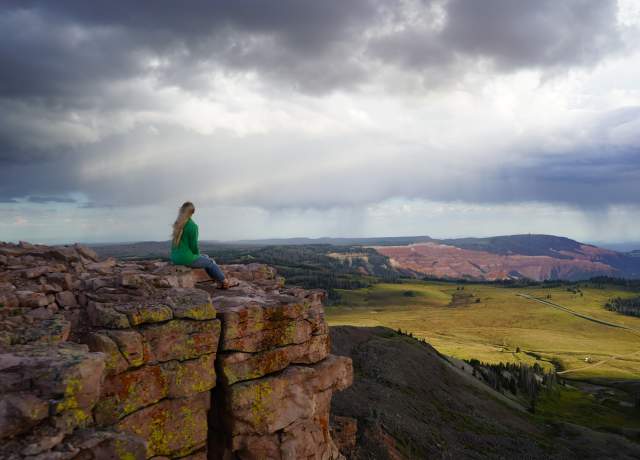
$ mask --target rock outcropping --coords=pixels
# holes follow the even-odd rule
[[[53,247],[25,244],[0,244],[0,459],[184,458],[193,459],[332,459],[343,458],[331,437],[330,404],[333,392],[350,386],[353,378],[351,359],[330,354],[330,342],[322,304],[324,292],[287,288],[272,268],[259,264],[223,266],[224,273],[240,282],[238,286],[224,291],[216,289],[203,272],[170,265],[162,261],[125,262],[112,259],[100,260],[91,249],[81,246]]]

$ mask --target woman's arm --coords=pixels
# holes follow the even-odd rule
[[[198,241],[199,233],[197,224],[193,223],[190,241],[190,249],[194,255],[200,255]]]

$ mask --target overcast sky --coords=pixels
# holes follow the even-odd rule
[[[46,242],[152,240],[167,239],[179,204],[194,200],[201,238],[223,240],[271,237],[430,235],[436,237],[477,236],[519,233],[547,233],[600,242],[640,241],[640,2],[633,0],[386,0],[172,1],[3,1],[0,6],[0,240],[26,240]]]

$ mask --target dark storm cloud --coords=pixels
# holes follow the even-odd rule
[[[600,58],[605,53],[620,45],[615,33],[617,6],[616,1],[588,0],[559,1],[555,0],[520,1],[504,0],[451,0],[447,6],[447,26],[442,35],[443,40],[456,50],[471,55],[485,56],[496,61],[498,65],[508,68],[559,66],[565,67],[572,64],[590,63]]]
[[[2,71],[0,78],[0,96],[7,98],[41,98],[56,103],[75,106],[91,106],[100,100],[94,92],[102,83],[125,77],[130,77],[140,71],[140,65],[129,51],[129,45],[123,36],[108,30],[84,30],[85,25],[71,22],[67,19],[51,17],[39,9],[18,8],[11,10],[5,9],[0,17],[2,36],[0,43],[0,67]]]
[[[536,69],[562,69],[575,65],[586,65],[596,62],[604,55],[620,48],[621,44],[616,27],[617,3],[612,0],[572,0],[566,1],[546,0],[534,1],[492,0],[450,0],[443,2],[442,18],[440,26],[435,19],[438,10],[424,10],[424,20],[378,37],[372,41],[369,47],[370,54],[388,62],[394,62],[404,67],[427,72],[449,81],[456,72],[463,72],[466,67],[486,61],[501,71],[510,71],[525,68]]]
[[[561,203],[588,208],[596,208],[605,207],[613,203],[640,205],[640,147],[613,148],[604,145],[590,149],[551,155],[542,155],[529,162],[514,168],[503,168],[496,175],[496,190],[492,201],[501,202],[535,201]]]
[[[73,104],[98,104],[100,84],[154,73],[169,83],[190,87],[197,84],[199,74],[221,69],[232,71],[256,71],[303,91],[326,91],[356,84],[370,77],[365,57],[375,57],[401,66],[435,69],[460,57],[491,59],[504,68],[559,66],[595,61],[615,44],[615,0],[518,1],[506,0],[472,0],[428,1],[405,4],[378,0],[351,0],[257,2],[248,0],[176,2],[172,1],[96,2],[62,0],[5,2],[1,19],[3,39],[0,43],[0,95],[7,97],[47,97],[61,102],[73,96]],[[442,5],[445,25],[436,30],[428,26],[437,5]],[[147,66],[153,58],[164,62],[158,67]],[[392,34],[382,31],[382,24],[394,26]],[[426,19],[417,24],[410,19],[417,16]]]
[[[235,1],[196,1],[185,3],[170,1],[104,2],[64,1],[32,1],[5,3],[1,23],[4,37],[0,45],[0,66],[4,69],[0,81],[0,95],[20,97],[33,96],[59,99],[75,96],[74,102],[91,104],[96,96],[91,90],[99,89],[101,83],[155,73],[172,84],[191,84],[195,73],[209,72],[217,68],[253,70],[280,77],[303,89],[328,89],[364,75],[349,64],[349,42],[361,28],[375,20],[376,6],[370,0],[306,2],[292,0],[275,2]],[[152,59],[165,60],[162,68],[152,68],[145,65]],[[337,72],[331,58],[339,58],[343,72]]]
[[[255,73],[286,97],[291,92],[318,96],[334,90],[356,91],[361,84],[374,80],[381,64],[401,73],[435,75],[438,84],[455,83],[465,72],[488,60],[500,73],[529,68],[556,70],[595,63],[618,45],[614,0],[482,0],[417,1],[349,0],[255,2],[246,0],[177,2],[172,0],[127,2],[123,1],[3,1],[0,11],[0,201],[31,196],[34,202],[51,202],[72,192],[84,192],[94,205],[138,205],[171,198],[166,183],[178,183],[194,193],[205,184],[221,182],[235,174],[249,184],[229,200],[242,205],[319,207],[344,204],[346,199],[361,204],[402,196],[447,200],[489,201],[530,200],[566,201],[580,204],[616,200],[637,202],[637,151],[627,150],[600,157],[601,151],[574,152],[563,160],[534,151],[536,160],[497,168],[479,179],[469,173],[425,180],[433,166],[422,158],[402,163],[392,160],[376,165],[358,163],[355,168],[316,173],[314,160],[336,145],[321,146],[316,140],[275,139],[272,159],[260,160],[266,149],[262,139],[245,141],[223,139],[220,151],[245,152],[224,158],[226,170],[215,169],[216,163],[201,154],[216,148],[216,141],[181,128],[165,128],[159,137],[138,126],[112,135],[99,131],[121,112],[132,118],[142,110],[171,111],[171,107],[159,108],[153,94],[116,93],[113,86],[154,76],[158,88],[176,86],[192,92],[209,91],[209,77],[216,72],[231,74]],[[300,151],[309,154],[309,172],[266,184],[263,175],[273,163],[294,164]],[[136,170],[113,167],[128,162],[126,151],[162,149],[168,157],[151,159],[146,167]],[[78,132],[74,119],[96,116],[95,132]],[[622,179],[597,174],[605,166],[624,172]],[[590,190],[599,190],[593,198],[586,198]],[[178,160],[183,156],[189,159],[188,167]],[[584,158],[576,167],[574,157]],[[95,164],[104,161],[103,171]]]
[[[81,183],[79,179],[80,173],[78,169],[79,161],[75,156],[61,156],[54,159],[47,159],[29,162],[0,162],[0,199],[9,200],[26,197],[33,195],[58,196],[73,192],[80,191],[78,187]]]

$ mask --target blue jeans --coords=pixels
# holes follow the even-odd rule
[[[212,278],[221,283],[225,280],[225,275],[215,261],[205,254],[201,254],[193,263],[192,261],[191,267],[196,268],[204,268],[208,275]]]

